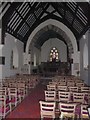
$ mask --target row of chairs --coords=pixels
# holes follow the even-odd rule
[[[62,79],[65,80],[82,80],[80,78],[72,75],[68,76],[61,76],[57,75],[53,77],[52,80],[53,81],[57,81]]]
[[[5,118],[6,115],[13,110],[13,107],[16,107],[21,101],[21,94],[18,93],[17,88],[7,88],[9,89],[5,88],[1,88],[3,89],[0,89],[0,117]]]
[[[76,87],[69,86],[65,86],[57,85],[57,86],[53,84],[49,84],[51,85],[47,85],[47,90],[51,90],[60,91],[64,91],[77,92],[85,92],[89,93],[90,91],[90,87],[86,86],[87,87],[80,87],[74,86]]]
[[[84,119],[89,120],[88,111],[87,112],[87,107],[90,102],[90,87],[89,87],[83,82],[84,81],[76,78],[77,77],[71,76],[64,76],[66,77],[61,76],[57,76],[53,78],[51,82],[50,81],[48,85],[47,86],[47,90],[43,91],[45,92],[45,101],[41,101],[39,102],[40,104],[40,108],[41,118],[48,117],[54,118],[53,119],[57,117],[57,113],[59,113],[58,116],[60,119],[67,118],[65,119],[69,118],[74,119],[78,118],[78,119],[82,118],[80,119],[86,118]]]
[[[0,88],[0,117],[5,118],[6,115],[10,112],[19,104],[20,104],[23,99],[28,95],[28,91],[32,88],[33,88],[39,83],[40,79],[40,77],[38,76],[18,76],[14,78],[7,78],[3,80],[5,81],[2,81]],[[32,83],[33,86],[29,88],[28,85],[29,87],[29,82],[31,86]],[[34,80],[31,80],[32,79]]]
[[[76,113],[78,108],[76,103],[72,103],[71,105],[71,103],[67,103],[59,102],[59,107],[58,105],[59,111],[59,117],[60,119],[67,118],[71,119],[69,118],[74,119],[78,118],[81,119],[79,118],[89,120],[88,112],[87,109],[87,105],[80,105],[80,115],[79,115]],[[38,102],[40,103],[40,111],[41,119],[46,118],[51,118],[55,119],[57,117],[56,114],[57,113],[56,108],[56,103],[55,102],[51,102],[42,101]]]
[[[2,86],[5,87],[17,87],[19,83],[24,83],[30,90],[30,88],[34,88],[38,83],[40,80],[40,76],[39,75],[31,76],[33,75],[28,76],[30,75],[26,76],[21,75],[13,77],[3,79],[0,84],[1,88]]]
[[[78,103],[87,104],[90,102],[90,95],[86,93],[72,92],[74,93],[62,91],[58,91],[58,95],[56,91],[51,91],[45,90],[45,100],[48,101],[59,101],[70,102],[74,102]]]
[[[75,82],[71,80],[72,81],[67,82],[69,81],[63,80],[61,80],[58,82],[55,81],[49,82],[49,86],[50,85],[63,86],[70,86],[75,87],[75,86],[79,87],[83,87],[87,85],[85,83],[81,81],[82,82],[78,81],[80,82]]]

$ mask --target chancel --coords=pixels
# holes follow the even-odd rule
[[[76,119],[89,120],[90,115],[88,115],[90,107],[90,53],[90,14],[89,16],[90,8],[90,2],[86,0],[79,2],[75,0],[64,0],[60,1],[54,0],[50,0],[49,2],[34,0],[25,0],[21,2],[17,2],[14,0],[10,2],[4,1],[0,3],[0,119],[6,120],[7,119],[25,119],[23,118],[31,119],[35,119],[39,120],[44,118],[59,119]]]

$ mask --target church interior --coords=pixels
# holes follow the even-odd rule
[[[32,1],[15,2],[15,0],[10,1],[12,2],[1,2],[0,5],[0,118],[3,120],[14,119],[21,120],[25,118],[30,119],[38,120],[42,119],[49,120],[55,120],[59,119],[64,120],[90,120],[90,53],[90,14],[90,1],[86,0],[83,2],[77,2],[74,0],[68,0],[68,2],[64,2],[64,0],[61,2],[54,1],[49,2],[41,1],[41,2],[30,0]]]

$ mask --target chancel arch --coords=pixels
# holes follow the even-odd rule
[[[51,25],[56,26],[58,29],[59,27],[62,32],[60,33],[63,35],[64,32],[65,34],[71,42],[73,47],[74,53],[78,51],[76,39],[74,35],[70,30],[69,28],[68,28],[62,23],[56,20],[50,19],[49,19],[45,21],[39,25],[37,26],[39,27],[36,27],[29,37],[27,42],[26,49],[27,54],[28,53],[31,42],[33,38],[36,34],[36,33],[42,29],[46,26]]]
[[[68,53],[69,59],[73,59],[72,68],[72,75],[75,75],[76,74],[76,70],[75,72],[73,65],[74,67],[74,63],[76,63],[76,62],[80,64],[80,60],[78,58],[78,62],[74,56],[77,55],[75,54],[79,55],[78,51],[77,42],[75,37],[71,30],[66,26],[62,23],[56,20],[52,19],[49,19],[47,20],[42,23],[37,27],[34,30],[29,37],[29,39],[27,41],[26,49],[26,53],[28,53],[32,45],[32,44],[38,48],[41,49],[41,47],[45,41],[46,41],[50,38],[59,38],[59,40],[61,35],[62,39],[61,40],[66,44],[68,49]]]

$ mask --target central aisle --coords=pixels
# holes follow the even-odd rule
[[[40,109],[39,102],[40,100],[44,100],[44,91],[46,88],[46,87],[45,83],[48,83],[44,81],[49,81],[47,80],[43,81],[42,79],[41,82],[33,89],[31,91],[27,97],[22,101],[22,103],[17,106],[7,117],[8,118],[40,118]]]

